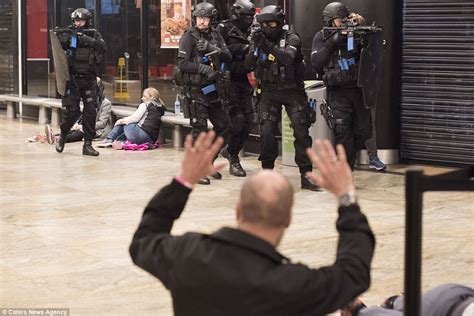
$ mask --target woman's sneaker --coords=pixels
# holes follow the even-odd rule
[[[104,141],[97,143],[97,147],[102,148],[108,148],[112,147],[113,141],[110,139],[105,139]]]
[[[53,131],[49,124],[48,123],[45,127],[46,141],[47,139],[48,144],[52,145],[53,144],[55,143],[55,136]]]

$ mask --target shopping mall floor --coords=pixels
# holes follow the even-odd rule
[[[69,307],[71,315],[172,315],[172,305],[169,293],[159,281],[132,264],[127,248],[146,204],[156,191],[168,182],[178,171],[184,151],[167,146],[156,150],[137,152],[100,149],[100,157],[86,157],[81,154],[81,143],[66,144],[64,153],[58,154],[50,144],[25,142],[37,132],[45,129],[35,122],[9,119],[2,113],[0,117],[0,165],[1,253],[0,268],[1,282],[0,307]],[[387,297],[403,291],[404,240],[404,171],[406,166],[397,165],[389,167],[389,172],[379,173],[363,170],[355,170],[354,175],[362,209],[368,217],[376,235],[377,245],[372,268],[372,286],[361,298],[368,304],[379,304]],[[442,283],[455,282],[474,286],[474,193],[425,193],[424,202],[422,289],[427,289]],[[282,166],[279,160],[276,169],[287,176],[296,189],[293,221],[278,250],[295,261],[318,267],[331,264],[334,259],[337,237],[334,223],[337,215],[335,199],[326,192],[300,191],[298,168]],[[196,186],[182,217],[174,224],[173,233],[178,234],[188,231],[210,232],[223,225],[233,225],[235,217],[233,207],[244,179],[230,176],[226,170],[221,181],[214,180],[210,186]],[[259,164],[254,156],[244,157],[242,164],[251,175],[259,170]],[[444,173],[446,168],[424,167],[428,174]]]

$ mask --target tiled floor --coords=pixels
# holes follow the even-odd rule
[[[0,307],[68,307],[73,315],[172,315],[170,295],[158,281],[132,264],[128,254],[128,246],[146,203],[161,186],[169,182],[179,169],[182,151],[170,148],[141,152],[129,152],[101,149],[99,158],[81,156],[81,143],[67,144],[63,154],[57,154],[52,145],[24,142],[37,131],[44,128],[31,121],[10,120],[0,115],[0,205],[1,211],[0,238]],[[474,287],[474,193],[427,193],[424,198],[424,218],[423,289],[445,282],[460,282]],[[360,171],[354,173],[361,204],[376,234],[377,244],[372,273],[372,287],[362,297],[368,304],[378,304],[390,295],[403,291],[404,197],[404,176],[397,174]],[[297,169],[283,166],[278,162],[277,169],[285,174],[297,188],[293,222],[279,250],[293,259],[315,267],[331,264],[334,258],[337,237],[334,225],[336,217],[335,199],[327,193],[315,193],[298,189],[299,178]],[[233,177],[224,172],[224,179],[195,190],[181,219],[176,223],[173,232],[177,234],[190,230],[209,232],[223,225],[233,225],[234,215],[232,207],[237,198],[242,179]],[[243,158],[244,168],[250,173],[258,171],[259,165],[255,157]],[[428,166],[427,172],[433,174],[446,171]],[[405,166],[392,166],[391,171],[403,171]]]

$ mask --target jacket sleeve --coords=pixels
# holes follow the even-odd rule
[[[339,207],[339,217],[336,226],[339,236],[336,259],[333,265],[317,269],[311,269],[300,264],[286,265],[289,270],[286,277],[279,287],[285,287],[293,296],[288,303],[299,302],[307,306],[301,306],[306,310],[311,310],[312,314],[317,315],[328,314],[346,306],[349,302],[368,289],[370,285],[370,270],[375,244],[375,239],[366,217],[362,214],[358,205],[354,205],[347,207]]]
[[[95,40],[95,41],[93,45],[94,49],[98,50],[99,52],[103,54],[104,53],[107,51],[107,47],[105,42],[100,32],[96,30],[94,38]]]
[[[229,63],[232,62],[232,56],[222,36],[218,33],[219,41],[218,47],[221,49],[220,55],[219,55],[221,62]]]
[[[151,200],[145,208],[140,224],[133,237],[129,250],[132,259],[135,264],[153,275],[162,281],[164,285],[168,287],[169,283],[169,274],[171,270],[170,266],[176,256],[176,246],[182,237],[174,236],[170,234],[174,221],[179,218],[184,208],[191,190],[174,180],[170,184],[162,188]]]
[[[324,45],[325,43],[323,37],[323,31],[318,31],[313,38],[312,44],[311,59],[311,63],[313,67],[316,71],[320,72],[325,64],[329,61],[331,54],[332,53],[330,49]]]
[[[194,38],[187,31],[180,39],[178,52],[177,59],[177,65],[183,72],[190,73],[198,73],[199,64],[192,61],[192,53],[195,42]]]
[[[255,70],[257,64],[257,60],[258,56],[257,57],[255,53],[256,49],[255,46],[251,45],[248,53],[246,54],[244,62],[245,67],[250,71]]]
[[[290,34],[287,40],[287,44],[284,49],[276,46],[272,46],[270,53],[272,53],[281,64],[288,65],[293,63],[295,58],[300,51],[301,53],[301,41],[298,35],[294,34]]]
[[[112,111],[112,103],[106,98],[105,97],[101,105],[97,114],[96,122],[95,127],[96,131],[104,129],[107,125],[109,123]]]
[[[129,124],[134,123],[139,123],[143,116],[146,112],[147,108],[147,104],[145,103],[141,103],[135,112],[130,116],[123,118],[124,123],[128,125]]]

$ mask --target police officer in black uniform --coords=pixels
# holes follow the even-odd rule
[[[252,117],[252,104],[253,88],[249,82],[247,75],[250,70],[244,66],[245,56],[249,50],[249,33],[255,14],[255,5],[248,0],[238,0],[231,6],[231,19],[224,21],[219,24],[217,29],[224,39],[229,50],[232,55],[232,62],[229,67],[232,85],[230,86],[231,106],[230,112],[231,128],[227,146],[222,150],[221,154],[229,160],[229,173],[235,176],[242,177],[246,176],[246,171],[242,168],[238,154],[243,147],[243,145],[248,136]]]
[[[347,34],[339,30],[326,39],[322,30],[315,34],[312,45],[311,62],[316,71],[321,75],[327,90],[327,101],[330,109],[327,120],[332,120],[333,129],[337,143],[344,145],[349,165],[353,168],[355,164],[357,151],[365,148],[365,140],[371,136],[371,116],[370,111],[364,107],[362,92],[357,86],[360,55],[360,49],[355,45],[349,51]],[[350,14],[347,6],[339,2],[331,2],[325,8],[323,14],[323,20],[326,26],[340,27],[347,23]]]
[[[281,106],[284,105],[290,119],[293,130],[295,150],[295,159],[301,174],[301,188],[316,191],[320,188],[311,182],[305,173],[312,170],[312,165],[305,152],[312,144],[312,140],[309,135],[310,119],[310,111],[306,93],[304,89],[303,76],[305,67],[301,50],[301,41],[299,35],[292,31],[284,28],[284,11],[278,6],[270,5],[263,8],[256,18],[262,28],[262,32],[255,32],[252,38],[252,44],[249,52],[246,57],[246,66],[255,69],[255,74],[261,86],[260,111],[262,128],[261,143],[261,152],[259,158],[264,169],[273,169],[275,161],[278,155],[278,144],[275,137],[281,120]]]
[[[218,75],[209,58],[206,58],[206,54],[218,50],[220,62],[229,63],[232,61],[232,57],[226,46],[222,36],[210,25],[217,16],[217,11],[211,3],[204,2],[196,5],[192,13],[193,25],[183,35],[180,40],[177,61],[177,66],[182,74],[182,79],[187,87],[191,101],[191,118],[192,134],[195,139],[200,132],[207,131],[208,127],[207,122],[207,118],[211,121],[217,135],[226,138],[230,124],[229,117],[222,105],[221,101],[215,88],[215,81]],[[198,183],[203,184],[210,184],[209,178],[204,178]],[[222,177],[219,172],[212,176],[218,180]]]
[[[63,152],[65,144],[66,136],[81,114],[80,109],[80,100],[82,99],[84,107],[83,108],[82,120],[84,135],[83,155],[98,156],[99,152],[92,147],[92,140],[95,135],[95,125],[98,89],[96,76],[97,77],[99,73],[99,69],[103,54],[106,50],[106,45],[99,31],[91,28],[91,23],[92,15],[86,8],[77,8],[71,15],[73,24],[68,26],[69,32],[59,32],[59,37],[62,47],[67,52],[70,76],[70,80],[68,81],[66,95],[62,97],[62,121],[60,126],[61,132],[59,140],[56,144],[56,151],[59,153]]]

